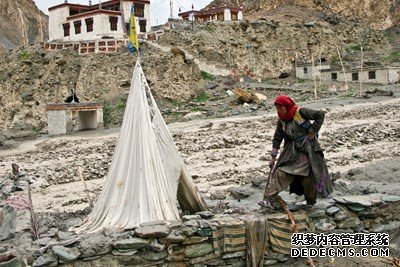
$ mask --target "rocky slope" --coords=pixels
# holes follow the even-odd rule
[[[84,56],[79,56],[75,51],[53,52],[46,52],[39,45],[17,49],[0,58],[0,120],[1,121],[0,132],[27,130],[41,131],[46,129],[46,118],[45,107],[48,102],[63,102],[69,94],[70,90],[76,88],[77,94],[81,101],[99,101],[104,103],[106,108],[117,109],[114,111],[122,113],[124,109],[126,97],[129,91],[132,74],[136,58],[125,51],[110,55],[104,54],[99,54]],[[175,55],[171,53],[162,53],[143,44],[143,54],[141,62],[154,95],[158,98],[188,100],[196,96],[197,92],[201,86],[200,70],[192,61],[186,60],[180,55]],[[123,114],[119,114],[120,120]]]
[[[337,21],[330,17],[319,17],[318,14],[305,8],[287,6],[276,9],[267,20],[235,22],[229,23],[196,23],[193,31],[188,29],[176,27],[176,29],[161,36],[160,43],[167,46],[180,46],[197,57],[206,59],[210,62],[215,62],[238,69],[239,73],[246,73],[250,70],[261,79],[276,78],[281,74],[293,70],[295,60],[310,62],[312,56],[316,59],[322,58],[339,62],[338,49],[345,60],[359,62],[359,54],[361,41],[364,47],[364,61],[376,61],[384,64],[382,54],[391,47],[383,32],[374,30],[365,25],[347,21]],[[293,14],[288,18],[288,14]]]
[[[48,16],[38,9],[33,0],[21,0],[17,1],[9,0],[0,0],[0,50],[12,49],[22,45],[31,44],[48,40]]]
[[[303,7],[310,10],[332,15],[336,15],[341,18],[349,20],[362,21],[367,23],[376,29],[386,29],[394,25],[398,25],[400,22],[400,18],[398,15],[400,12],[400,0],[385,0],[377,1],[363,0],[364,1],[355,0],[274,0],[215,0],[206,8],[212,8],[213,5],[220,5],[226,3],[226,2],[233,5],[242,5],[244,8],[245,17],[249,19],[259,19],[267,15],[267,13],[283,5],[287,5]]]

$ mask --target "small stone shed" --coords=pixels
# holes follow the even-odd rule
[[[71,133],[75,130],[100,129],[104,127],[103,120],[103,106],[99,103],[88,102],[86,103],[50,103],[46,105],[47,116],[48,120],[48,133],[50,136],[67,134]],[[74,120],[77,119],[78,123],[74,126]]]

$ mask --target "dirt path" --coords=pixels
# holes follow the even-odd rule
[[[272,112],[253,116],[246,116],[194,121],[169,124],[170,131],[199,189],[210,205],[218,207],[256,209],[256,201],[262,197],[263,183],[257,188],[252,183],[265,179],[268,169],[269,152],[276,119]],[[364,168],[376,165],[368,171],[368,176],[358,173],[356,177],[364,183],[351,182],[345,189],[334,193],[341,194],[347,190],[356,193],[366,189],[395,194],[400,190],[398,179],[390,179],[398,171],[396,166],[400,163],[400,119],[399,114],[400,100],[396,98],[377,97],[368,100],[355,98],[343,99],[329,99],[301,104],[307,107],[329,109],[320,137],[331,173],[340,171],[343,179],[347,171],[356,168]],[[81,132],[74,135],[36,140],[23,143],[16,150],[0,151],[0,173],[9,172],[9,167],[12,162],[16,162],[33,178],[33,197],[35,206],[38,212],[56,211],[61,212],[78,210],[87,206],[82,186],[77,173],[77,166],[82,166],[92,194],[96,195],[100,192],[102,183],[111,161],[119,129],[111,129],[102,131]],[[239,201],[231,196],[229,192],[234,187],[247,189],[250,196]]]

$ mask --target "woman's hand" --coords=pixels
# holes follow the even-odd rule
[[[273,157],[271,157],[271,159],[269,163],[269,168],[272,170],[275,164],[276,159]]]

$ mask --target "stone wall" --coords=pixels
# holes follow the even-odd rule
[[[126,47],[128,43],[128,39],[106,39],[102,40],[85,41],[77,42],[51,42],[44,44],[44,49],[52,51],[60,51],[68,49],[72,49],[76,51],[81,55],[93,53],[113,53],[117,52],[118,48],[122,48]]]
[[[216,246],[214,232],[222,225],[235,226],[238,231],[244,231],[246,215],[234,215],[214,214],[210,212],[201,212],[195,215],[183,216],[182,221],[163,222],[163,221],[142,224],[139,228],[120,232],[105,231],[100,233],[86,234],[88,233],[77,234],[72,231],[61,230],[56,228],[51,228],[41,234],[40,239],[33,241],[29,234],[29,213],[18,211],[18,224],[23,223],[24,227],[17,227],[16,237],[3,243],[1,248],[4,253],[15,255],[13,261],[31,264],[35,266],[55,266],[61,264],[68,266],[128,266],[246,266],[246,236],[242,234],[233,241],[238,246],[228,251],[223,247]],[[336,199],[343,204],[336,204],[324,210],[315,210],[309,213],[309,219],[312,223],[311,231],[315,233],[354,233],[389,232],[400,227],[400,219],[396,209],[400,197],[385,197],[385,206],[368,207],[369,203],[365,200],[340,198]],[[275,252],[269,243],[264,255],[264,266],[272,265],[281,262],[292,263],[294,259],[287,255]],[[390,249],[391,257],[399,252],[399,244],[392,242]],[[70,225],[77,222],[77,218],[68,217],[64,220]],[[25,243],[20,247],[12,246],[21,242]]]
[[[56,212],[35,214],[37,225],[32,228],[32,213],[29,208],[29,195],[28,190],[29,178],[25,175],[14,171],[3,178],[0,196],[0,266],[56,266],[60,264],[67,266],[233,266],[246,266],[248,251],[246,250],[250,243],[249,237],[260,229],[266,230],[266,238],[267,242],[264,254],[264,266],[285,262],[285,265],[292,265],[296,259],[288,255],[275,252],[275,248],[281,249],[284,242],[274,243],[273,238],[278,228],[274,227],[274,221],[288,220],[287,228],[291,228],[286,214],[281,211],[230,212],[230,214],[215,214],[209,211],[183,216],[181,221],[158,221],[141,224],[138,228],[118,232],[105,230],[98,233],[76,233],[73,227],[80,226],[90,211],[90,208],[74,213],[57,214]],[[308,228],[307,232],[319,234],[374,233],[388,233],[391,239],[389,248],[391,258],[400,255],[399,233],[400,229],[399,196],[376,193],[361,195],[344,195],[331,198],[329,203],[320,200],[311,210],[293,212],[300,229]],[[268,222],[261,229],[259,222]],[[36,240],[33,228],[38,228]],[[257,218],[257,223],[253,224],[253,218]],[[301,217],[306,218],[306,224]],[[257,244],[257,240],[250,245]]]

